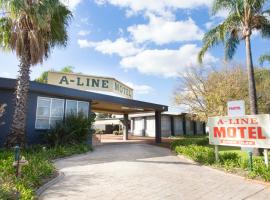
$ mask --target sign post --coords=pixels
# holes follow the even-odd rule
[[[264,160],[267,167],[269,166],[269,162],[268,153],[268,149],[264,149]]]
[[[215,145],[215,161],[218,162],[219,162],[219,158],[218,149],[218,145]]]

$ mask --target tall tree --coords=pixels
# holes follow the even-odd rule
[[[25,145],[25,128],[26,116],[27,100],[29,88],[30,70],[31,66],[40,63],[49,56],[49,54],[53,47],[58,46],[66,46],[68,37],[66,30],[72,16],[71,12],[58,0],[0,0],[0,6],[5,14],[0,19],[0,47],[5,50],[10,50],[15,52],[20,61],[19,70],[16,87],[15,98],[15,106],[11,128],[11,130],[6,139],[6,146],[10,147],[16,144],[23,146]]]
[[[189,71],[179,79],[179,84],[175,90],[174,95],[174,99],[175,103],[185,107],[190,113],[196,113],[196,117],[207,122],[207,118],[213,116],[218,116],[227,115],[227,102],[231,100],[240,99],[244,100],[246,103],[246,113],[249,113],[250,104],[249,103],[247,70],[241,65],[233,65],[231,66],[225,66],[218,70],[212,70],[210,71],[204,68],[195,68]],[[270,113],[270,70],[258,68],[255,68],[255,76],[256,88],[258,95],[258,113]]]
[[[263,37],[270,38],[270,21],[267,19],[270,15],[270,9],[263,10],[266,5],[267,0],[214,0],[212,11],[214,15],[219,11],[223,10],[227,10],[229,13],[228,17],[220,24],[205,34],[203,40],[203,46],[199,54],[198,59],[202,64],[202,59],[204,55],[208,49],[219,44],[219,43],[223,43],[225,48],[225,59],[232,59],[241,40],[245,40],[246,54],[246,62],[248,74],[248,79],[249,97],[251,114],[258,114],[256,89],[255,85],[254,70],[252,58],[251,42],[250,40],[252,33],[252,31],[256,30],[260,32]]]

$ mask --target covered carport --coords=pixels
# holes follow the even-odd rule
[[[128,140],[128,122],[129,114],[140,113],[150,112],[154,112],[155,114],[155,124],[156,130],[155,139],[156,143],[161,143],[161,113],[168,110],[168,106],[162,105],[146,102],[130,99],[101,94],[91,92],[91,100],[92,98],[91,104],[91,108],[93,112],[103,112],[117,114],[122,114],[124,119],[124,127],[123,140]]]

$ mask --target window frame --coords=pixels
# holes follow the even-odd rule
[[[65,99],[58,98],[46,97],[42,96],[38,96],[37,99],[36,109],[35,124],[35,129],[38,130],[49,130],[51,127],[51,118],[56,118],[55,116],[51,116],[52,112],[52,104],[53,100],[60,100],[64,102],[62,104],[63,108],[62,106],[63,111],[62,120],[64,119],[65,109]],[[39,99],[44,99],[49,101],[50,102],[49,105],[50,105],[49,108],[49,116],[47,117],[43,117],[38,115],[39,101]],[[47,128],[43,128],[37,127],[37,120],[42,119],[46,119],[48,118],[49,123]],[[59,117],[60,119],[60,116]]]
[[[87,103],[88,109],[86,118],[87,117],[88,118],[89,117],[89,113],[90,103],[86,101],[82,101],[70,99],[66,99],[64,115],[66,117],[68,113],[67,110],[68,109],[67,102],[70,101],[75,101],[76,103],[76,115],[78,115],[79,111],[79,105],[80,101],[82,103]]]

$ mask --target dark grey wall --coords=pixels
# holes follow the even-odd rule
[[[38,96],[54,98],[60,98],[64,99],[63,96],[51,96],[45,95],[41,93],[30,92],[28,99],[27,117],[26,122],[26,140],[28,145],[36,144],[40,144],[44,143],[44,142],[42,138],[42,134],[46,131],[44,130],[39,130],[35,129],[36,111],[37,102],[37,98]],[[0,126],[0,147],[3,146],[5,140],[8,133],[9,133],[12,120],[12,117],[14,109],[14,92],[11,90],[0,90],[0,103],[5,103],[7,104],[6,111],[4,115],[0,120],[4,122],[4,124]],[[89,111],[91,111],[91,103],[89,103]],[[76,100],[81,100],[79,99],[73,99]],[[67,99],[71,99],[73,98],[69,98]]]
[[[13,95],[12,91],[8,90],[0,90],[0,103],[6,103],[7,105],[5,112],[3,116],[0,120],[2,122],[4,122],[4,124],[0,125],[0,147],[3,146],[4,142],[5,139],[9,130],[10,124],[12,119],[13,107],[14,109],[13,102]]]

